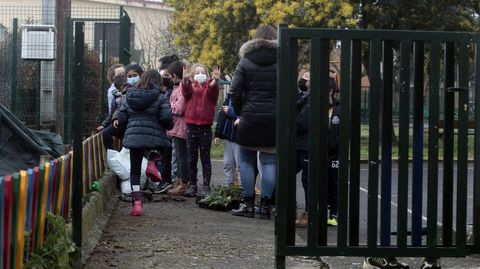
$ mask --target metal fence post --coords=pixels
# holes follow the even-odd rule
[[[74,156],[73,165],[73,196],[72,201],[73,221],[73,240],[77,247],[81,249],[82,245],[82,198],[83,194],[82,185],[82,170],[83,161],[82,142],[84,99],[84,84],[83,80],[84,74],[84,22],[75,22],[75,51],[74,82],[74,96],[76,103],[73,113],[73,117],[75,124],[73,127],[74,134],[73,149]],[[76,263],[81,264],[81,254],[80,254]]]
[[[130,48],[130,34],[131,22],[130,18],[126,12],[125,11],[123,7],[120,7],[120,35],[119,33],[120,40],[119,49],[120,47],[119,55],[119,59],[120,63],[124,65],[128,65],[130,62],[130,55],[131,57]]]
[[[68,144],[72,143],[72,112],[71,93],[70,89],[71,83],[71,72],[72,50],[71,50],[73,39],[73,23],[70,17],[66,17],[65,38],[65,53],[64,76],[64,130],[64,143]]]
[[[11,104],[12,112],[16,115],[18,116],[18,113],[20,108],[19,101],[19,97],[17,83],[17,53],[18,31],[18,18],[14,18],[13,21],[12,38],[11,69],[10,75],[11,83]]]

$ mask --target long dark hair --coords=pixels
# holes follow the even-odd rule
[[[156,70],[148,70],[141,75],[139,83],[137,85],[138,88],[143,89],[148,89],[160,88],[161,84],[161,77],[158,71]]]

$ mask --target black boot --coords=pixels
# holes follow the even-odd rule
[[[232,215],[245,217],[254,218],[255,214],[254,203],[254,197],[244,197],[244,203],[239,207],[240,208],[235,210],[235,209],[231,211]]]
[[[263,219],[270,219],[271,217],[270,203],[270,199],[265,197],[266,198],[261,198],[260,208],[259,209],[258,214],[258,218]]]

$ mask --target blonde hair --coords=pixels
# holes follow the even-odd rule
[[[195,74],[197,66],[198,67],[200,67],[204,68],[206,76],[207,76],[207,79],[211,78],[210,77],[209,70],[206,65],[198,63],[194,63],[192,66],[191,71],[192,69],[192,79]]]

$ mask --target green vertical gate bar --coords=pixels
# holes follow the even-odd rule
[[[350,170],[349,215],[349,246],[359,246],[359,217],[360,203],[359,199],[360,193],[360,140],[361,104],[361,88],[362,68],[361,57],[362,53],[361,40],[352,40],[352,54],[351,77],[351,97],[350,101],[351,111],[351,141],[350,164]]]
[[[407,244],[407,229],[408,189],[408,182],[409,152],[409,137],[410,101],[410,50],[413,42],[409,40],[404,40],[401,42],[400,57],[401,64],[400,71],[400,112],[399,121],[398,168],[398,197],[397,220],[397,244],[399,248],[405,248]]]
[[[413,150],[412,173],[412,215],[411,219],[412,239],[412,245],[419,247],[422,243],[422,207],[423,185],[423,156],[424,112],[424,45],[424,41],[414,41],[414,81],[413,104]]]
[[[379,105],[381,85],[380,63],[382,54],[382,44],[380,39],[373,39],[370,43],[370,93],[369,138],[368,190],[368,204],[367,237],[367,244],[369,249],[373,249],[377,247],[378,215],[378,190],[379,146],[379,115],[380,109]]]
[[[456,233],[456,247],[461,254],[465,253],[466,247],[466,229],[467,207],[468,162],[468,140],[469,88],[469,45],[468,40],[464,38],[459,44],[459,56],[458,54],[459,72],[458,125],[458,135],[457,180],[457,184]]]
[[[310,62],[311,74],[316,74],[311,77],[310,105],[309,140],[309,164],[319,164],[320,154],[319,150],[321,141],[320,137],[321,133],[321,126],[317,123],[322,122],[320,116],[321,115],[320,104],[317,100],[321,100],[320,83],[319,77],[321,66],[321,40],[318,36],[311,39],[311,51]],[[308,233],[307,244],[309,248],[316,248],[318,243],[319,231],[319,198],[321,197],[318,191],[320,184],[320,165],[309,165],[308,170],[308,212],[309,216],[308,227]]]
[[[312,49],[311,60],[311,74],[318,74],[312,77],[311,81],[310,128],[310,134],[309,163],[314,165],[309,165],[309,214],[313,214],[311,220],[309,215],[308,243],[309,248],[318,245],[327,245],[327,202],[328,154],[327,134],[328,130],[328,97],[329,75],[329,62],[330,44],[328,40],[317,37],[312,39],[311,44]]]
[[[73,52],[71,48],[73,47],[73,23],[70,17],[66,17],[65,36],[65,47],[64,80],[64,136],[64,144],[72,144],[72,109],[71,86],[71,78],[72,74],[71,70],[72,64],[72,54]]]
[[[11,68],[10,74],[11,88],[11,105],[12,111],[18,118],[20,110],[20,98],[18,90],[17,81],[17,53],[18,31],[18,18],[14,18],[13,21],[12,35]]]
[[[382,246],[388,246],[392,243],[390,241],[391,233],[391,201],[392,167],[392,134],[393,130],[392,117],[392,105],[393,101],[392,97],[393,85],[393,45],[391,40],[385,40],[383,44],[383,78],[382,119],[382,150],[381,187],[381,215],[380,238],[380,242]]]
[[[122,6],[121,8],[120,6],[120,31],[119,38],[120,36],[119,55],[119,60],[121,64],[128,65],[130,62],[130,55],[131,57],[130,48],[130,37],[131,21],[129,16]]]
[[[73,113],[73,120],[75,123],[73,127],[73,172],[72,215],[73,219],[72,223],[73,227],[72,231],[73,240],[77,247],[81,249],[82,245],[82,208],[83,186],[82,182],[83,162],[83,148],[82,144],[84,101],[84,43],[84,22],[75,22],[75,45],[74,94],[74,99],[76,103]],[[77,260],[81,260],[80,256]]]
[[[447,90],[450,87],[454,87],[455,71],[455,45],[451,42],[446,42],[445,55],[445,75],[444,120],[444,126],[443,141],[444,145],[443,178],[443,209],[442,222],[443,232],[442,234],[444,246],[452,246],[452,229],[453,225],[452,221],[453,209],[453,157],[454,151],[453,147],[454,141],[454,93]]]
[[[288,36],[285,25],[280,25],[278,29],[278,46],[277,57],[278,61],[277,82],[278,87],[277,96],[277,105],[278,109],[276,118],[277,126],[276,143],[277,141],[277,180],[276,197],[285,197],[288,199],[278,199],[277,206],[278,214],[275,220],[276,248],[275,246],[276,264],[276,268],[285,268],[285,247],[289,244],[290,234],[295,235],[295,228],[289,230],[291,224],[291,217],[294,223],[294,216],[289,216],[288,212],[289,194],[289,181],[294,180],[296,175],[295,163],[292,158],[296,157],[295,138],[295,122],[296,114],[291,112],[296,110],[296,91],[292,91],[296,86],[296,79],[290,74],[297,74],[296,66],[290,65],[296,57],[297,49],[297,43]]]
[[[343,38],[341,41],[341,69],[340,86],[341,90],[340,101],[341,108],[340,115],[340,128],[339,169],[339,189],[338,193],[344,195],[338,195],[339,200],[338,215],[339,223],[337,233],[337,244],[341,253],[343,253],[347,245],[348,198],[349,162],[349,147],[350,113],[350,79],[351,39],[347,38]]]
[[[428,141],[428,164],[427,209],[427,246],[432,249],[436,248],[438,242],[437,237],[437,226],[438,194],[438,158],[439,134],[438,130],[439,112],[439,91],[440,73],[441,41],[432,41],[430,48],[429,85],[429,118]]]
[[[308,163],[318,164],[319,168],[320,168],[319,173],[320,178],[319,187],[317,190],[319,197],[318,201],[319,223],[317,227],[319,231],[318,240],[318,244],[321,246],[327,246],[327,238],[328,202],[328,169],[329,165],[328,161],[328,139],[329,115],[329,96],[330,46],[330,39],[321,39],[320,44],[320,67],[318,75],[319,80],[319,88],[316,89],[312,88],[312,91],[320,91],[319,107],[320,132],[319,141],[319,148],[314,150],[319,150],[318,161],[313,160]],[[318,100],[312,96],[311,106]],[[309,165],[309,169],[314,166]]]
[[[288,96],[290,100],[293,100],[293,104],[289,104],[289,106],[285,106],[289,112],[289,119],[287,122],[293,124],[289,126],[289,132],[287,132],[289,136],[288,141],[289,145],[292,145],[292,152],[289,151],[289,162],[288,166],[276,166],[279,167],[288,167],[287,169],[291,170],[291,174],[289,173],[287,189],[288,189],[287,196],[287,245],[295,245],[295,237],[296,201],[296,142],[296,113],[292,113],[292,111],[296,111],[296,105],[297,91],[290,90],[297,88],[297,81],[296,77],[291,77],[287,84],[288,86],[289,92]],[[288,74],[297,74],[298,58],[298,40],[294,39],[290,39],[289,55],[288,60],[288,69],[287,67]],[[284,173],[284,171],[277,168],[277,173]],[[281,147],[285,145],[280,142]]]
[[[474,151],[474,172],[473,195],[473,210],[474,208],[473,217],[473,248],[471,252],[480,253],[480,75],[476,75],[475,78],[475,131],[474,144],[475,142]],[[475,68],[476,74],[480,74],[480,37],[477,36],[475,39]]]

